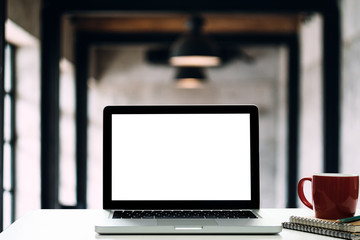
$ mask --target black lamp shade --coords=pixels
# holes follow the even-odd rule
[[[215,43],[214,43],[209,39],[205,36],[201,34],[187,34],[175,42],[171,50],[171,57],[182,56],[219,56],[219,52],[218,48]]]
[[[170,60],[171,65],[176,66],[194,66],[203,67],[216,66],[220,64],[220,57],[219,59],[220,52],[218,46],[207,37],[201,33],[201,29],[203,22],[201,18],[194,15],[190,20],[188,24],[190,29],[189,33],[181,37],[174,43],[171,49]]]

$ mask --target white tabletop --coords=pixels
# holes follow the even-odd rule
[[[13,239],[28,239],[45,240],[64,239],[68,240],[77,239],[84,239],[88,240],[95,239],[112,239],[135,240],[168,240],[172,239],[177,240],[199,240],[203,239],[210,240],[215,240],[262,239],[280,240],[281,239],[301,240],[306,239],[333,239],[328,237],[314,234],[285,229],[280,234],[272,235],[228,235],[224,236],[220,235],[211,236],[207,235],[203,236],[187,235],[166,236],[152,235],[151,236],[141,235],[105,236],[101,236],[95,233],[94,226],[102,214],[102,210],[36,210],[30,212],[15,222],[0,234],[0,239],[12,240]],[[266,213],[275,216],[277,221],[282,222],[287,221],[291,215],[304,216],[309,216],[314,215],[312,211],[305,209],[264,209]]]

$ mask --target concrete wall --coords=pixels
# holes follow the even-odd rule
[[[342,123],[341,135],[342,139],[341,154],[342,159],[341,168],[342,172],[355,173],[360,173],[360,163],[359,158],[360,154],[360,150],[359,146],[360,142],[360,69],[360,18],[359,14],[360,8],[360,1],[352,0],[344,0],[342,3],[342,28],[343,32],[342,37],[343,43],[342,50],[342,87],[341,91]]]
[[[17,86],[16,103],[16,127],[17,131],[16,168],[16,217],[21,216],[31,209],[40,209],[40,130],[40,63],[39,65],[40,53],[36,47],[19,47],[16,54],[17,62],[17,75],[16,82]]]
[[[315,173],[323,172],[322,139],[323,134],[322,129],[322,36],[321,32],[322,26],[322,20],[321,15],[315,14],[302,22],[300,30],[300,42],[301,46],[300,51],[300,69],[301,73],[300,78],[300,121],[299,152],[299,164],[298,177],[300,179],[306,176],[311,176]],[[310,199],[311,193],[311,185],[306,183],[305,193]],[[298,200],[298,206],[305,207],[302,203]]]
[[[322,36],[321,32],[322,26],[322,20],[321,16],[316,14],[302,23],[301,28],[301,33],[300,37],[301,47],[301,81],[300,122],[300,134],[299,157],[299,177],[310,176],[315,173],[322,171]]]
[[[281,102],[279,98],[284,95],[285,82],[280,80],[281,58],[282,54],[281,47],[277,46],[251,47],[244,47],[245,51],[256,59],[254,63],[250,64],[238,59],[231,62],[225,67],[208,69],[209,80],[202,89],[182,89],[176,88],[173,78],[175,73],[174,69],[165,65],[155,65],[145,62],[144,57],[147,46],[133,46],[109,46],[97,47],[92,50],[93,78],[90,82],[89,91],[90,150],[89,155],[90,166],[89,191],[90,207],[101,206],[99,201],[94,201],[101,192],[101,173],[98,169],[101,165],[101,128],[102,117],[101,113],[104,106],[115,104],[232,104],[257,104],[260,109],[260,124],[261,186],[262,206],[273,207],[277,204],[277,197],[276,193],[285,187],[285,180],[280,186],[276,184],[277,176],[279,169],[278,158],[278,143],[285,140],[280,139],[280,129],[285,128],[284,119],[280,119],[280,110],[284,111],[286,104],[283,98]]]

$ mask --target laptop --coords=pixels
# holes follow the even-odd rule
[[[161,106],[107,106],[103,111],[103,215],[95,227],[95,231],[100,234],[276,234],[282,230],[281,223],[275,221],[263,210],[259,210],[259,119],[257,107],[252,105],[165,105]]]

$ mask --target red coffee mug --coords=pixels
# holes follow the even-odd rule
[[[311,177],[306,177],[301,179],[298,184],[298,195],[303,204],[309,208],[315,210],[315,217],[326,219],[340,219],[354,216],[357,206],[359,186],[359,176],[352,174],[343,174],[323,173],[321,174],[316,174]],[[306,180],[312,182],[312,196],[313,204],[307,200],[304,194],[303,187]]]

